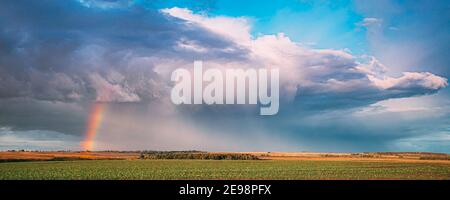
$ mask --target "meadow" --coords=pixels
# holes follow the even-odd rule
[[[322,180],[331,179],[450,179],[450,166],[448,162],[421,162],[349,160],[246,160],[159,160],[136,159],[132,160],[87,160],[53,161],[7,162],[0,163],[0,179],[37,179],[41,180],[52,179],[76,180],[95,179],[167,179],[318,179]]]

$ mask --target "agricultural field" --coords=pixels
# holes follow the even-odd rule
[[[450,165],[437,163],[432,164],[426,163],[382,162],[338,161],[273,160],[80,160],[78,161],[61,161],[13,162],[0,164],[0,179],[450,179]]]
[[[58,161],[58,159],[25,161],[10,161],[0,163],[0,179],[91,179],[219,179],[318,179],[322,180],[333,179],[437,179],[450,179],[450,163],[446,156],[428,154],[424,155],[415,153],[403,154],[399,158],[398,154],[337,154],[295,153],[250,153],[261,158],[257,160],[211,160],[189,159],[139,159],[139,154],[134,153],[118,154],[112,154],[116,160],[106,159],[97,153],[97,157],[87,157],[86,153],[82,155],[91,159],[68,160]]]

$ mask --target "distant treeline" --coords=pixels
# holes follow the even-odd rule
[[[149,152],[145,152],[141,153],[140,158],[141,159],[187,159],[208,160],[256,160],[260,159],[257,156],[249,154],[233,153],[210,153],[198,151],[153,151]]]
[[[442,155],[444,156],[422,156],[421,155],[420,160],[450,160],[450,156],[446,155]]]

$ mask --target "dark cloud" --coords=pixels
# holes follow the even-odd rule
[[[46,0],[44,1],[3,1],[0,9],[1,23],[0,41],[4,44],[0,48],[1,83],[0,92],[0,97],[28,97],[44,100],[73,101],[86,100],[98,100],[99,93],[105,93],[104,87],[109,88],[112,98],[104,97],[100,101],[135,101],[148,100],[158,96],[151,88],[156,88],[155,84],[161,84],[158,75],[152,71],[153,63],[149,62],[131,66],[130,62],[143,57],[155,58],[180,59],[196,59],[195,53],[180,50],[175,48],[180,40],[187,40],[202,44],[209,51],[200,55],[205,59],[234,57],[238,59],[244,55],[245,51],[233,42],[218,36],[199,27],[184,24],[182,21],[163,15],[156,10],[151,10],[135,5],[105,9],[93,6],[87,7],[77,1],[70,1],[66,2]],[[120,79],[111,80],[110,74],[116,74],[116,78]],[[147,78],[142,78],[143,72]],[[105,2],[109,4],[115,2]]]
[[[59,102],[41,101],[32,99],[18,98],[10,98],[6,99],[0,99],[0,127],[8,127],[13,130],[23,131],[30,130],[50,130],[73,135],[78,135],[84,132],[85,124],[89,111],[89,105],[80,105],[71,103]]]

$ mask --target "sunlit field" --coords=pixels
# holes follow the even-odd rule
[[[48,161],[14,162],[0,163],[0,179],[450,179],[450,165],[446,163],[419,163],[379,161],[375,162],[367,161],[331,161],[309,160],[79,160],[75,161]]]

